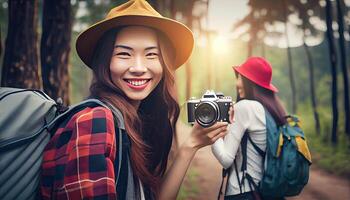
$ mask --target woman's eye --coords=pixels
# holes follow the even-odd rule
[[[150,59],[154,58],[157,58],[158,56],[158,54],[156,53],[152,53],[154,52],[146,54],[147,58],[152,58]]]
[[[124,58],[128,58],[126,57],[132,56],[127,52],[119,52],[114,55],[117,55],[119,57]]]

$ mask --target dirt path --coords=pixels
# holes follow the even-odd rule
[[[300,195],[292,198],[288,198],[288,200],[350,200],[350,180],[332,175],[325,172],[319,169],[314,166],[312,166],[310,175],[310,179],[308,184]],[[199,189],[199,194],[194,198],[189,198],[192,200],[216,200],[219,189],[221,181],[221,167],[215,158],[211,151],[210,147],[206,147],[198,151],[191,165],[190,170],[196,171],[198,175],[196,178],[196,182]],[[185,137],[187,135],[188,128],[181,125],[182,130],[187,130],[181,133],[182,137],[179,138],[181,142]]]

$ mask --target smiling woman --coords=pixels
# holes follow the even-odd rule
[[[151,93],[161,80],[163,71],[158,54],[159,56],[159,50],[158,46],[157,35],[155,31],[149,28],[140,26],[132,26],[121,29],[116,38],[114,49],[110,64],[111,76],[113,83],[121,89],[125,93],[127,97],[133,100],[133,104],[138,105],[142,99],[144,99]]]
[[[188,139],[180,146],[171,167],[167,167],[168,157],[176,131],[175,125],[179,116],[179,107],[175,95],[174,70],[184,64],[191,54],[194,42],[192,32],[184,25],[176,21],[163,17],[144,0],[133,0],[111,10],[105,19],[93,25],[79,35],[76,46],[78,55],[87,66],[93,70],[93,79],[90,89],[90,98],[94,98],[113,106],[123,115],[124,123],[115,122],[113,114],[109,108],[101,107],[87,107],[72,116],[62,124],[46,148],[44,155],[42,177],[42,196],[47,199],[176,199],[180,186],[192,159],[197,150],[212,143],[219,138],[225,135],[227,122],[219,122],[207,129],[195,124]],[[123,139],[122,150],[117,152],[120,134]]]
[[[130,153],[131,164],[133,168],[133,173],[140,178],[140,186],[143,185],[147,193],[154,195],[158,192],[156,186],[160,181],[161,177],[165,172],[165,167],[167,163],[167,158],[172,142],[173,135],[175,130],[175,121],[170,120],[168,116],[177,120],[179,110],[178,105],[172,93],[174,84],[173,72],[170,71],[174,59],[165,59],[175,57],[170,41],[160,32],[150,27],[135,25],[130,26],[123,26],[114,28],[106,32],[99,41],[94,51],[91,66],[94,73],[94,77],[91,87],[90,85],[91,96],[110,103],[120,110],[123,114],[125,119],[125,125],[132,147]],[[148,166],[140,164],[148,162]],[[119,193],[128,193],[124,191]]]

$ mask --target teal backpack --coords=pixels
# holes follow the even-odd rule
[[[295,196],[299,194],[307,183],[309,178],[309,168],[311,164],[311,156],[306,142],[305,135],[301,128],[299,119],[295,116],[287,116],[287,123],[282,126],[277,126],[271,114],[265,109],[266,117],[266,127],[267,131],[266,144],[266,151],[261,150],[252,140],[247,132],[244,135],[241,141],[242,159],[242,163],[241,170],[243,174],[242,178],[238,181],[241,188],[245,179],[247,179],[251,190],[257,191],[263,199],[269,199],[282,197]],[[248,141],[252,144],[255,150],[263,157],[264,164],[263,177],[257,186],[251,177],[247,172],[247,145]],[[228,169],[223,169],[223,177],[227,176]],[[236,169],[236,175],[239,180],[237,171],[237,166]]]

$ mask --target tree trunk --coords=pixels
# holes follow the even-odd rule
[[[350,36],[350,22],[348,25],[348,33]],[[350,49],[350,40],[348,40],[348,49]],[[349,68],[350,68],[350,67],[349,66]]]
[[[2,44],[1,29],[1,23],[0,25],[0,62],[2,60],[2,56],[3,48]],[[0,65],[0,85],[1,87],[1,82],[2,78],[1,73],[2,75],[2,68]]]
[[[333,144],[337,144],[337,132],[338,116],[337,95],[337,68],[336,70],[337,64],[337,59],[333,33],[332,22],[332,7],[331,2],[330,0],[326,0],[326,12],[327,36],[329,48],[330,58],[331,63],[332,83],[332,109],[333,113],[332,130],[331,140]]]
[[[186,74],[186,99],[189,99],[191,96],[192,82],[191,77],[192,79],[192,75],[191,64],[189,60],[186,64],[186,70],[185,68]],[[194,4],[194,0],[190,0],[188,3],[188,6],[186,14],[187,25],[190,30],[192,29],[193,17],[192,12]]]
[[[158,11],[164,16],[166,16],[167,11],[165,5],[165,1],[163,0],[157,0],[158,7]]]
[[[346,57],[346,51],[344,33],[344,23],[343,8],[341,8],[345,5],[342,0],[338,0],[336,1],[337,5],[337,19],[339,27],[338,29],[339,35],[339,47],[341,56],[340,57],[342,73],[343,78],[344,98],[344,102],[345,122],[345,131],[349,137],[350,135],[350,110],[349,101],[350,103],[349,94],[349,88],[348,75]]]
[[[71,7],[70,0],[65,0],[55,1],[45,0],[43,3],[43,21],[42,30],[43,30],[41,42],[41,54],[42,76],[44,91],[55,100],[60,97],[63,99],[64,104],[69,105],[69,74],[68,69],[70,48],[72,20],[71,13]]]
[[[310,85],[311,101],[313,112],[315,123],[315,129],[317,134],[320,135],[320,126],[319,117],[317,109],[317,104],[315,92],[314,81],[314,68],[313,61],[311,55],[310,50],[305,41],[305,34],[304,32],[303,40],[303,44],[306,54],[308,62]]]
[[[2,44],[1,29],[1,23],[0,25],[0,62],[2,59],[2,48],[3,50]],[[1,87],[1,83],[2,77],[1,78],[2,67],[0,67],[0,85]]]
[[[1,59],[2,51],[2,43],[1,30],[1,24],[0,27],[0,57]],[[0,80],[1,80],[1,79],[0,78]]]
[[[169,160],[172,161],[174,160],[175,156],[178,151],[179,145],[179,139],[178,132],[177,130],[173,136],[173,141],[171,150],[169,154]],[[177,10],[175,0],[170,0],[169,7],[170,5],[170,18],[176,20],[176,16]],[[176,83],[174,87],[174,89],[175,97],[178,102],[178,97],[179,97],[178,93],[178,89]],[[176,80],[176,73],[174,73],[174,80]],[[177,123],[181,123],[179,119]]]
[[[291,87],[292,105],[292,111],[294,115],[297,111],[297,101],[296,103],[297,97],[296,88],[295,83],[293,69],[292,57],[291,53],[291,49],[289,45],[289,39],[287,23],[288,23],[287,12],[287,5],[285,1],[285,0],[283,1],[284,5],[283,7],[284,9],[284,16],[285,30],[285,34],[287,46],[288,65],[289,72],[289,76]]]
[[[297,111],[297,104],[296,100],[297,98],[295,82],[294,77],[293,68],[291,52],[291,47],[290,49],[289,44],[286,45],[288,45],[287,49],[288,63],[289,75],[291,87],[292,103],[292,112],[295,114]],[[287,35],[286,37],[288,37]]]
[[[41,83],[38,63],[37,30],[37,0],[12,0],[8,1],[9,7],[8,6],[9,20],[8,31],[6,40],[5,49],[4,61],[3,65],[1,85],[4,86],[9,87],[30,88],[41,89]]]
[[[148,1],[154,9],[158,11],[159,12],[160,12],[159,9],[159,1],[157,0],[148,0]]]
[[[176,14],[177,12],[175,0],[171,0],[170,3],[170,15],[172,16],[169,16],[173,19],[176,19]]]

